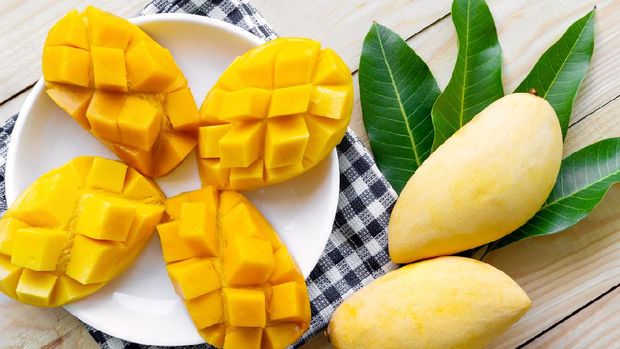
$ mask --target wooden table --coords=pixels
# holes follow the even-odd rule
[[[570,230],[553,236],[525,240],[490,254],[488,261],[514,278],[532,297],[533,307],[525,317],[489,347],[496,348],[611,348],[620,346],[620,207],[620,187],[616,186],[588,218]],[[506,92],[513,90],[544,50],[556,40],[570,24],[597,4],[595,52],[590,70],[575,104],[565,149],[566,155],[596,140],[620,135],[620,0],[487,0],[497,25],[504,56],[504,83]],[[456,52],[455,33],[450,17],[450,0],[419,0],[415,1],[327,0],[252,0],[280,35],[316,38],[342,55],[356,76],[362,41],[373,19],[401,33],[428,64],[442,87],[446,85],[454,64]],[[18,111],[30,89],[40,76],[40,60],[42,44],[47,28],[70,8],[94,4],[122,16],[131,17],[146,4],[147,0],[82,1],[4,0],[0,5],[0,63],[0,120],[4,120]],[[73,317],[62,309],[39,309],[3,299],[0,309],[0,347],[95,348],[96,344]],[[351,127],[366,141],[357,99]],[[318,335],[306,348],[329,348],[327,341]]]

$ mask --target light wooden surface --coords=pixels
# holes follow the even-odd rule
[[[489,346],[493,348],[615,348],[620,342],[620,273],[620,185],[614,187],[590,217],[568,231],[551,236],[522,241],[492,253],[486,260],[514,278],[532,297],[533,308],[521,321]],[[528,71],[543,51],[558,38],[568,25],[597,5],[596,46],[592,66],[576,102],[565,148],[566,155],[599,139],[620,136],[620,44],[620,1],[560,0],[487,0],[496,22],[504,56],[504,83],[506,91],[511,91]],[[401,33],[427,62],[442,87],[448,82],[456,54],[455,33],[449,16],[450,0],[385,1],[333,0],[294,1],[254,0],[255,4],[280,35],[317,38],[340,53],[348,64],[355,77],[363,38],[373,19]],[[40,75],[40,50],[45,31],[61,13],[72,7],[92,3],[129,17],[143,7],[145,1],[64,1],[6,0],[0,4],[0,62],[0,121],[17,112],[26,95],[28,88]],[[97,346],[74,318],[61,309],[45,310],[4,301],[0,305],[0,347],[45,347],[89,348]],[[351,127],[366,141],[357,100]],[[306,348],[330,348],[324,338],[318,336]],[[45,8],[36,16],[27,16],[34,8]]]

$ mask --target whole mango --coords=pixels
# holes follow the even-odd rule
[[[480,261],[462,257],[448,256],[418,262],[388,273],[356,292],[337,308],[329,324],[328,335],[335,348],[373,349],[377,348],[388,349],[414,348],[435,349],[471,349],[482,348],[494,338],[501,334],[526,313],[530,306],[530,300],[524,291],[509,277],[501,271]]]
[[[183,301],[197,329],[206,342],[218,348],[235,349],[283,349],[294,343],[308,328],[310,323],[310,302],[303,276],[274,229],[258,210],[241,194],[231,191],[220,192],[211,185],[198,190],[181,194],[166,200],[166,212],[170,221],[157,226],[169,275],[178,295]]]
[[[322,47],[316,40],[296,38],[280,38],[257,47],[240,56],[226,69],[205,99],[200,109],[198,162],[202,184],[237,190],[247,190],[284,181],[308,170],[325,158],[343,137],[351,116],[353,101],[353,87],[351,75],[346,65],[333,50]]]
[[[164,197],[156,184],[133,169],[120,162],[97,157],[78,157],[66,164],[43,175],[25,190],[0,220],[0,291],[23,303],[45,307],[60,306],[92,294],[118,275],[129,266],[150,238],[164,211]]]
[[[42,65],[47,93],[52,100],[125,162],[147,176],[154,177],[162,176],[173,170],[195,147],[196,141],[192,133],[198,123],[198,110],[186,80],[169,51],[161,46],[135,25],[126,20],[89,6],[82,15],[74,9],[56,23],[49,31],[43,51]]]
[[[397,263],[405,263],[426,258],[456,253],[494,241],[510,233],[528,221],[541,207],[552,189],[559,171],[563,147],[562,134],[556,114],[547,101],[531,94],[519,93],[505,96],[487,107],[437,149],[422,165],[410,179],[401,193],[390,218],[388,236],[390,258]]]

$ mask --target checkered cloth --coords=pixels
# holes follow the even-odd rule
[[[387,227],[389,216],[397,195],[379,171],[371,155],[354,133],[350,129],[337,148],[340,170],[340,190],[338,207],[332,233],[322,256],[306,281],[311,302],[312,319],[310,329],[293,347],[298,347],[310,338],[324,329],[337,306],[346,298],[358,289],[397,266],[390,261],[387,251]],[[274,39],[277,35],[256,9],[245,0],[155,0],[144,9],[140,14],[149,14],[166,12],[189,13],[220,19],[238,26],[266,40]],[[4,192],[4,176],[7,147],[16,118],[14,115],[0,130],[0,210],[6,210],[6,202]],[[86,326],[93,338],[105,349],[142,348],[146,347],[118,339]],[[184,348],[209,348],[208,344]]]

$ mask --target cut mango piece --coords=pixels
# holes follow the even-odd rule
[[[46,46],[43,51],[43,71],[46,81],[78,86],[88,87],[90,83],[90,72],[91,64],[89,52],[85,50],[68,46]]]
[[[194,132],[199,123],[199,115],[196,104],[187,87],[187,82],[170,52],[158,44],[140,29],[126,20],[89,6],[82,15],[73,10],[55,24],[49,32],[43,52],[43,73],[46,84],[46,90],[51,99],[120,158],[143,174],[153,177],[163,176],[173,170],[191,151],[196,144],[194,137],[183,132]]]
[[[202,184],[216,186],[222,189],[249,190],[281,182],[301,174],[313,167],[328,155],[343,137],[352,113],[353,89],[351,75],[346,65],[332,49],[321,49],[319,42],[310,39],[280,38],[255,48],[238,57],[225,71],[205,98],[201,106],[198,135],[199,143],[198,165]],[[316,123],[311,131],[308,122]]]
[[[24,269],[21,274],[19,281],[16,287],[16,293],[19,301],[28,304],[39,306],[49,306],[53,290],[57,280],[57,276],[51,273],[45,272],[40,272],[27,269]]]
[[[95,88],[103,90],[114,91],[127,91],[127,77],[125,63],[124,50],[116,48],[97,47],[95,45],[91,50]]]
[[[127,268],[145,245],[164,214],[163,195],[157,186],[134,169],[116,161],[95,157],[78,157],[66,164],[43,175],[23,192],[0,220],[0,291],[19,301],[33,305],[54,307],[78,300],[95,292]]]
[[[179,229],[179,234],[180,238],[188,242],[194,250],[201,254],[208,256],[215,256],[218,252],[217,229],[216,225],[217,213],[215,209],[210,207],[206,204],[201,202],[188,202],[182,204]]]
[[[11,263],[26,268],[37,271],[52,271],[56,269],[60,257],[69,239],[69,235],[64,231],[41,228],[35,228],[30,227],[18,229],[14,235],[13,242],[13,250],[11,254]]]
[[[194,98],[189,88],[184,88],[177,91],[167,94],[165,98],[166,111],[173,128],[177,130],[194,130],[198,125],[199,117],[199,113],[195,103]]]
[[[219,191],[208,185],[200,190],[184,193],[166,200],[166,213],[171,221],[158,225],[163,254],[172,283],[202,337],[210,344],[220,348],[261,348],[267,345],[277,348],[285,348],[293,343],[308,329],[310,320],[310,304],[303,276],[270,224],[242,194],[232,191]],[[210,216],[216,211],[214,222],[217,251],[211,256],[205,256],[196,251],[196,245],[178,233],[184,219],[191,219],[187,229],[203,230],[203,216]]]

